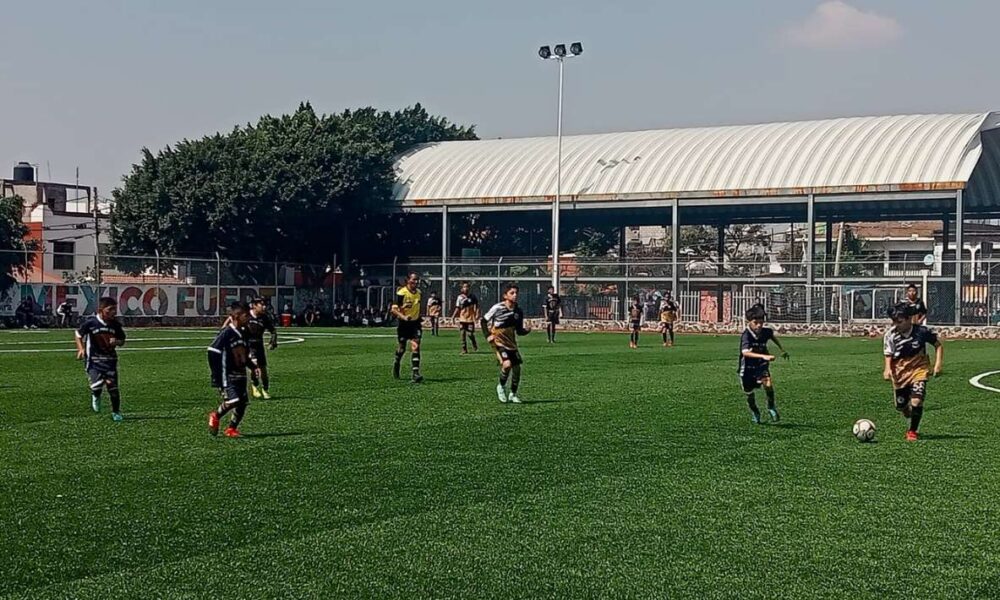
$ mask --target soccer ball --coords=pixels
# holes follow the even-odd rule
[[[874,440],[876,431],[875,423],[867,419],[859,419],[853,426],[853,435],[861,442],[870,442]]]

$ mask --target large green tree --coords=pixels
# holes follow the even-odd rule
[[[34,245],[24,239],[28,232],[28,228],[24,225],[22,217],[23,207],[23,200],[18,196],[0,198],[0,293],[4,292],[16,282],[17,275],[23,275],[33,262],[33,253]]]
[[[395,219],[388,217],[395,180],[393,165],[396,155],[417,144],[456,139],[475,139],[474,128],[453,125],[443,118],[429,115],[420,104],[394,113],[367,108],[330,115],[318,115],[309,104],[302,104],[292,115],[262,117],[257,123],[197,140],[184,140],[155,154],[147,148],[114,194],[111,235],[114,251],[120,254],[169,256],[220,253],[224,258],[264,261],[279,259],[304,263],[328,263],[347,235],[365,243],[391,227]],[[392,237],[388,242],[405,245],[406,240]],[[362,252],[369,244],[354,244]]]

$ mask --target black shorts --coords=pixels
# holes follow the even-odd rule
[[[641,327],[641,321],[631,321],[631,322],[630,326],[632,331],[640,331]]]
[[[117,363],[93,363],[87,370],[91,390],[96,391],[101,389],[106,385],[109,390],[117,389],[119,385]]]
[[[762,386],[762,381],[771,377],[769,369],[765,368],[763,369],[759,369],[747,370],[740,376],[742,388],[745,393],[749,393]]]
[[[222,390],[223,400],[226,404],[249,403],[249,398],[247,388],[247,380],[244,378],[233,380],[229,380]]]
[[[475,323],[461,322],[459,323],[460,331],[468,332],[474,334],[475,332]]]
[[[263,342],[255,343],[257,342],[251,344],[250,349],[251,357],[255,360],[257,368],[263,368],[267,367],[267,361],[266,350]]]
[[[926,392],[926,381],[918,381],[910,385],[900,388],[894,390],[894,399],[897,410],[903,410],[912,398],[924,400]]]
[[[523,360],[518,350],[513,350],[502,348],[497,348],[496,351],[502,363],[508,361],[514,366],[523,364]]]
[[[554,313],[556,314],[551,314],[547,315],[546,319],[548,323],[550,323],[554,325],[558,325],[560,322],[560,317],[558,313]]]
[[[421,321],[417,320],[415,321],[400,321],[397,327],[397,337],[399,342],[402,343],[413,340],[420,342],[422,335],[422,325]]]

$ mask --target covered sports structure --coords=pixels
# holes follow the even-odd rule
[[[1000,218],[1000,113],[842,118],[818,121],[568,136],[563,139],[561,220],[564,230],[591,225],[661,225],[670,229],[669,285],[677,291],[682,270],[679,242],[681,225],[718,226],[720,248],[725,227],[738,223],[805,223],[807,235],[803,273],[773,277],[775,282],[817,283],[816,242],[817,223],[825,226],[828,257],[834,224],[854,221],[931,220],[942,222],[947,251],[956,265],[934,282],[954,290],[955,323],[961,320],[963,273],[960,250],[963,246],[966,220]],[[557,178],[556,137],[435,143],[419,147],[398,158],[396,198],[404,213],[440,213],[442,230],[441,285],[446,288],[450,252],[449,217],[456,214],[498,212],[540,217],[552,212]],[[822,282],[848,281],[823,271]],[[715,278],[722,284],[729,278],[720,266]],[[769,283],[768,277],[758,277],[757,283]]]

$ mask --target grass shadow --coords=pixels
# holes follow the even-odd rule
[[[962,440],[975,439],[977,436],[966,434],[950,434],[946,433],[930,434],[922,434],[920,434],[920,440]]]
[[[156,415],[124,415],[124,421],[135,421],[158,420],[180,420],[185,418],[180,416]]]
[[[534,399],[530,400],[521,400],[521,404],[529,405],[532,404],[559,403],[557,402],[570,402],[565,400],[549,399]]]
[[[307,432],[297,431],[291,432],[273,432],[251,433],[243,433],[241,437],[251,439],[275,438],[288,437],[294,437],[307,435]]]
[[[799,430],[817,430],[821,428],[813,424],[802,423],[786,422],[782,421],[777,423],[766,423],[766,426],[780,429]]]

